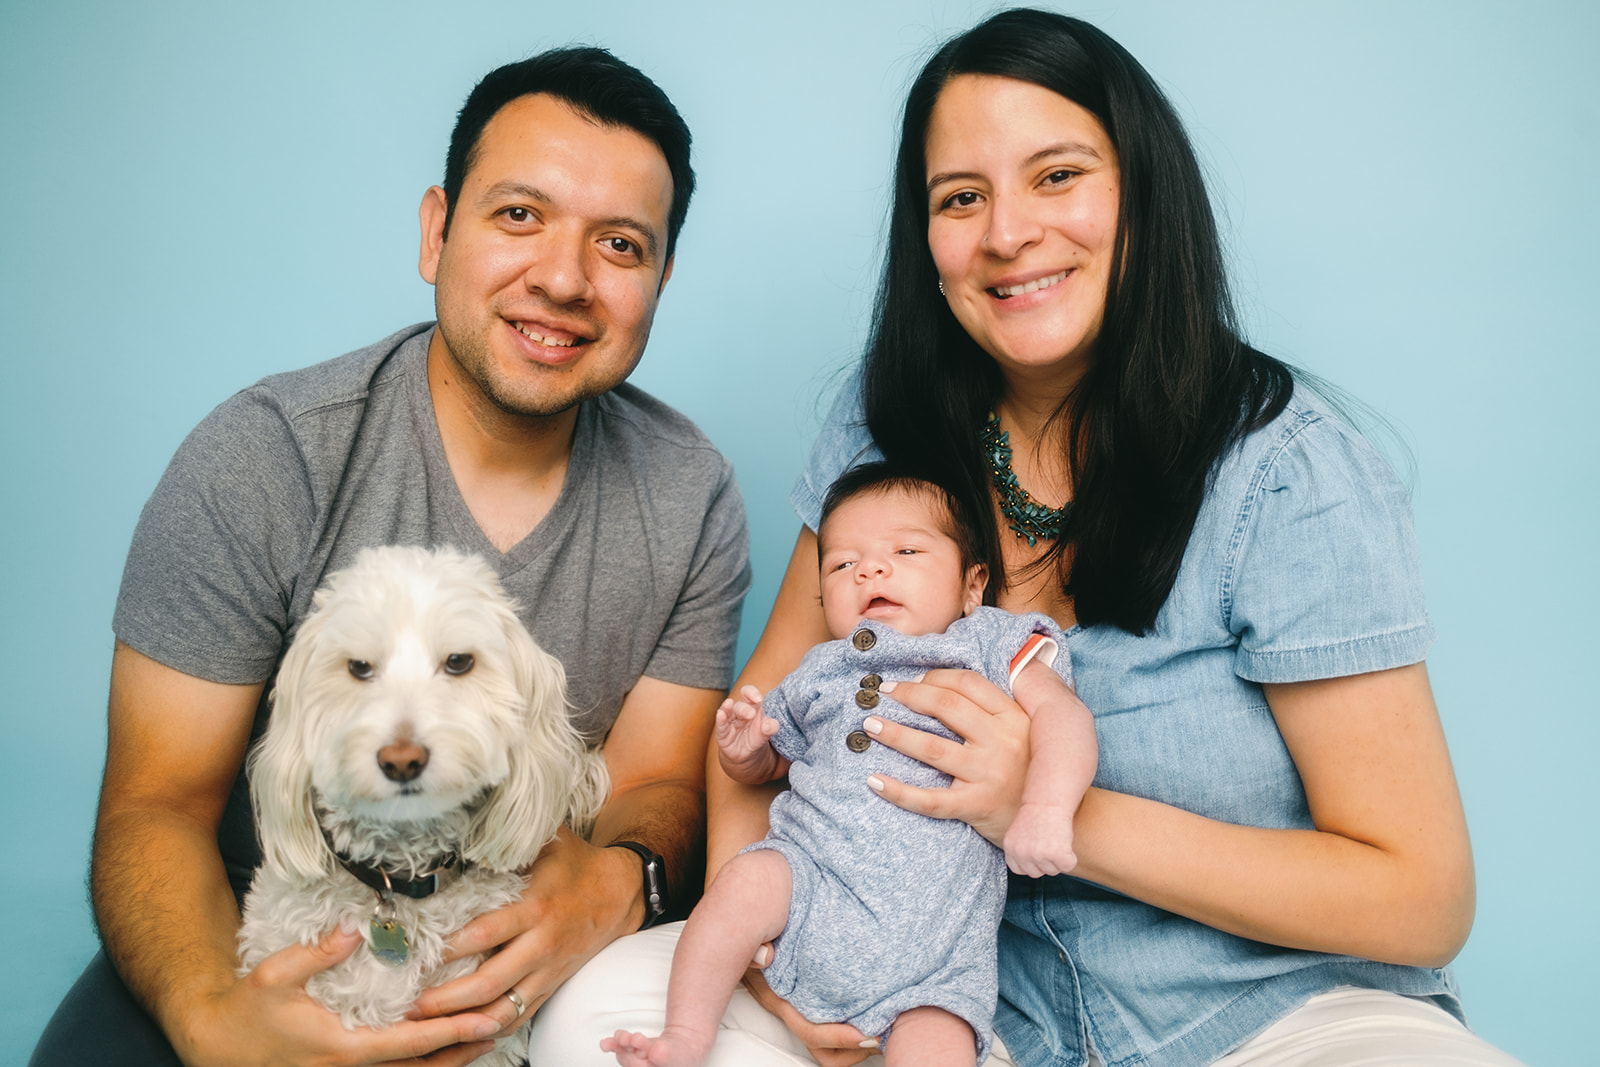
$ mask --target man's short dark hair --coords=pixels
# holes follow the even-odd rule
[[[495,69],[477,83],[459,112],[447,153],[443,186],[447,204],[446,233],[467,173],[474,166],[483,129],[506,104],[525,96],[544,93],[561,100],[583,116],[605,126],[630,129],[653,141],[665,156],[674,186],[667,222],[666,255],[671,258],[696,181],[690,163],[691,135],[684,120],[664,92],[640,71],[600,47],[584,46],[551,50]]]

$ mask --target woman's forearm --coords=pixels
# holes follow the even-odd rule
[[[763,634],[739,678],[734,683],[731,693],[738,694],[748,684],[765,694],[797,667],[807,651],[830,637],[821,612],[816,536],[810,529],[802,526]],[[753,787],[735,782],[723,772],[714,741],[707,753],[707,885],[723,864],[745,846],[765,836],[768,827],[767,810],[773,798],[787,785],[784,779]]]
[[[1457,954],[1471,927],[1475,898],[1471,852],[1458,792],[1423,666],[1324,681],[1266,687],[1268,699],[1305,787],[1315,830],[1264,829],[1226,824],[1147,799],[1091,789],[1076,822],[1079,867],[1073,874],[1230,933],[1275,944],[1410,965],[1441,966]]]

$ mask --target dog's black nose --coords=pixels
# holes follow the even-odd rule
[[[389,780],[402,783],[412,781],[420,775],[426,766],[429,758],[429,750],[409,740],[384,746],[377,752],[377,760],[384,775]]]

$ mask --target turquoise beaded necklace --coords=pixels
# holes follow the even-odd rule
[[[1030,547],[1035,547],[1039,539],[1053,540],[1060,535],[1062,520],[1071,502],[1053,510],[1035,501],[1019,483],[1012,468],[1012,450],[1009,443],[1009,432],[1000,429],[999,415],[990,411],[980,433],[980,441],[989,463],[992,483],[999,495],[1000,511],[1010,522],[1009,528],[1018,536],[1026,539]]]

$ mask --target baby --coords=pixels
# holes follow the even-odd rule
[[[733,991],[759,946],[775,940],[774,957],[763,973],[771,988],[813,1022],[846,1021],[882,1041],[888,1065],[972,1065],[988,1056],[998,989],[996,937],[1006,894],[1006,867],[1029,876],[1063,873],[1073,868],[1072,817],[1098,766],[1093,719],[1069,691],[1070,671],[1060,629],[1043,615],[1016,616],[981,604],[987,575],[950,494],[879,462],[846,473],[828,495],[819,527],[822,608],[832,640],[809,651],[799,668],[765,697],[748,685],[717,712],[715,732],[721,766],[734,780],[755,785],[789,774],[790,788],[771,804],[771,833],[726,864],[685,926],[673,959],[664,1032],[655,1039],[621,1030],[600,1044],[626,1067],[676,1067],[704,1062]],[[893,684],[945,666],[977,669],[1009,692],[1030,716],[1031,760],[1019,809],[1001,852],[965,823],[912,814],[874,795],[880,774],[922,787],[948,787],[951,778],[872,740],[885,718],[959,740],[939,724],[887,699]]]

